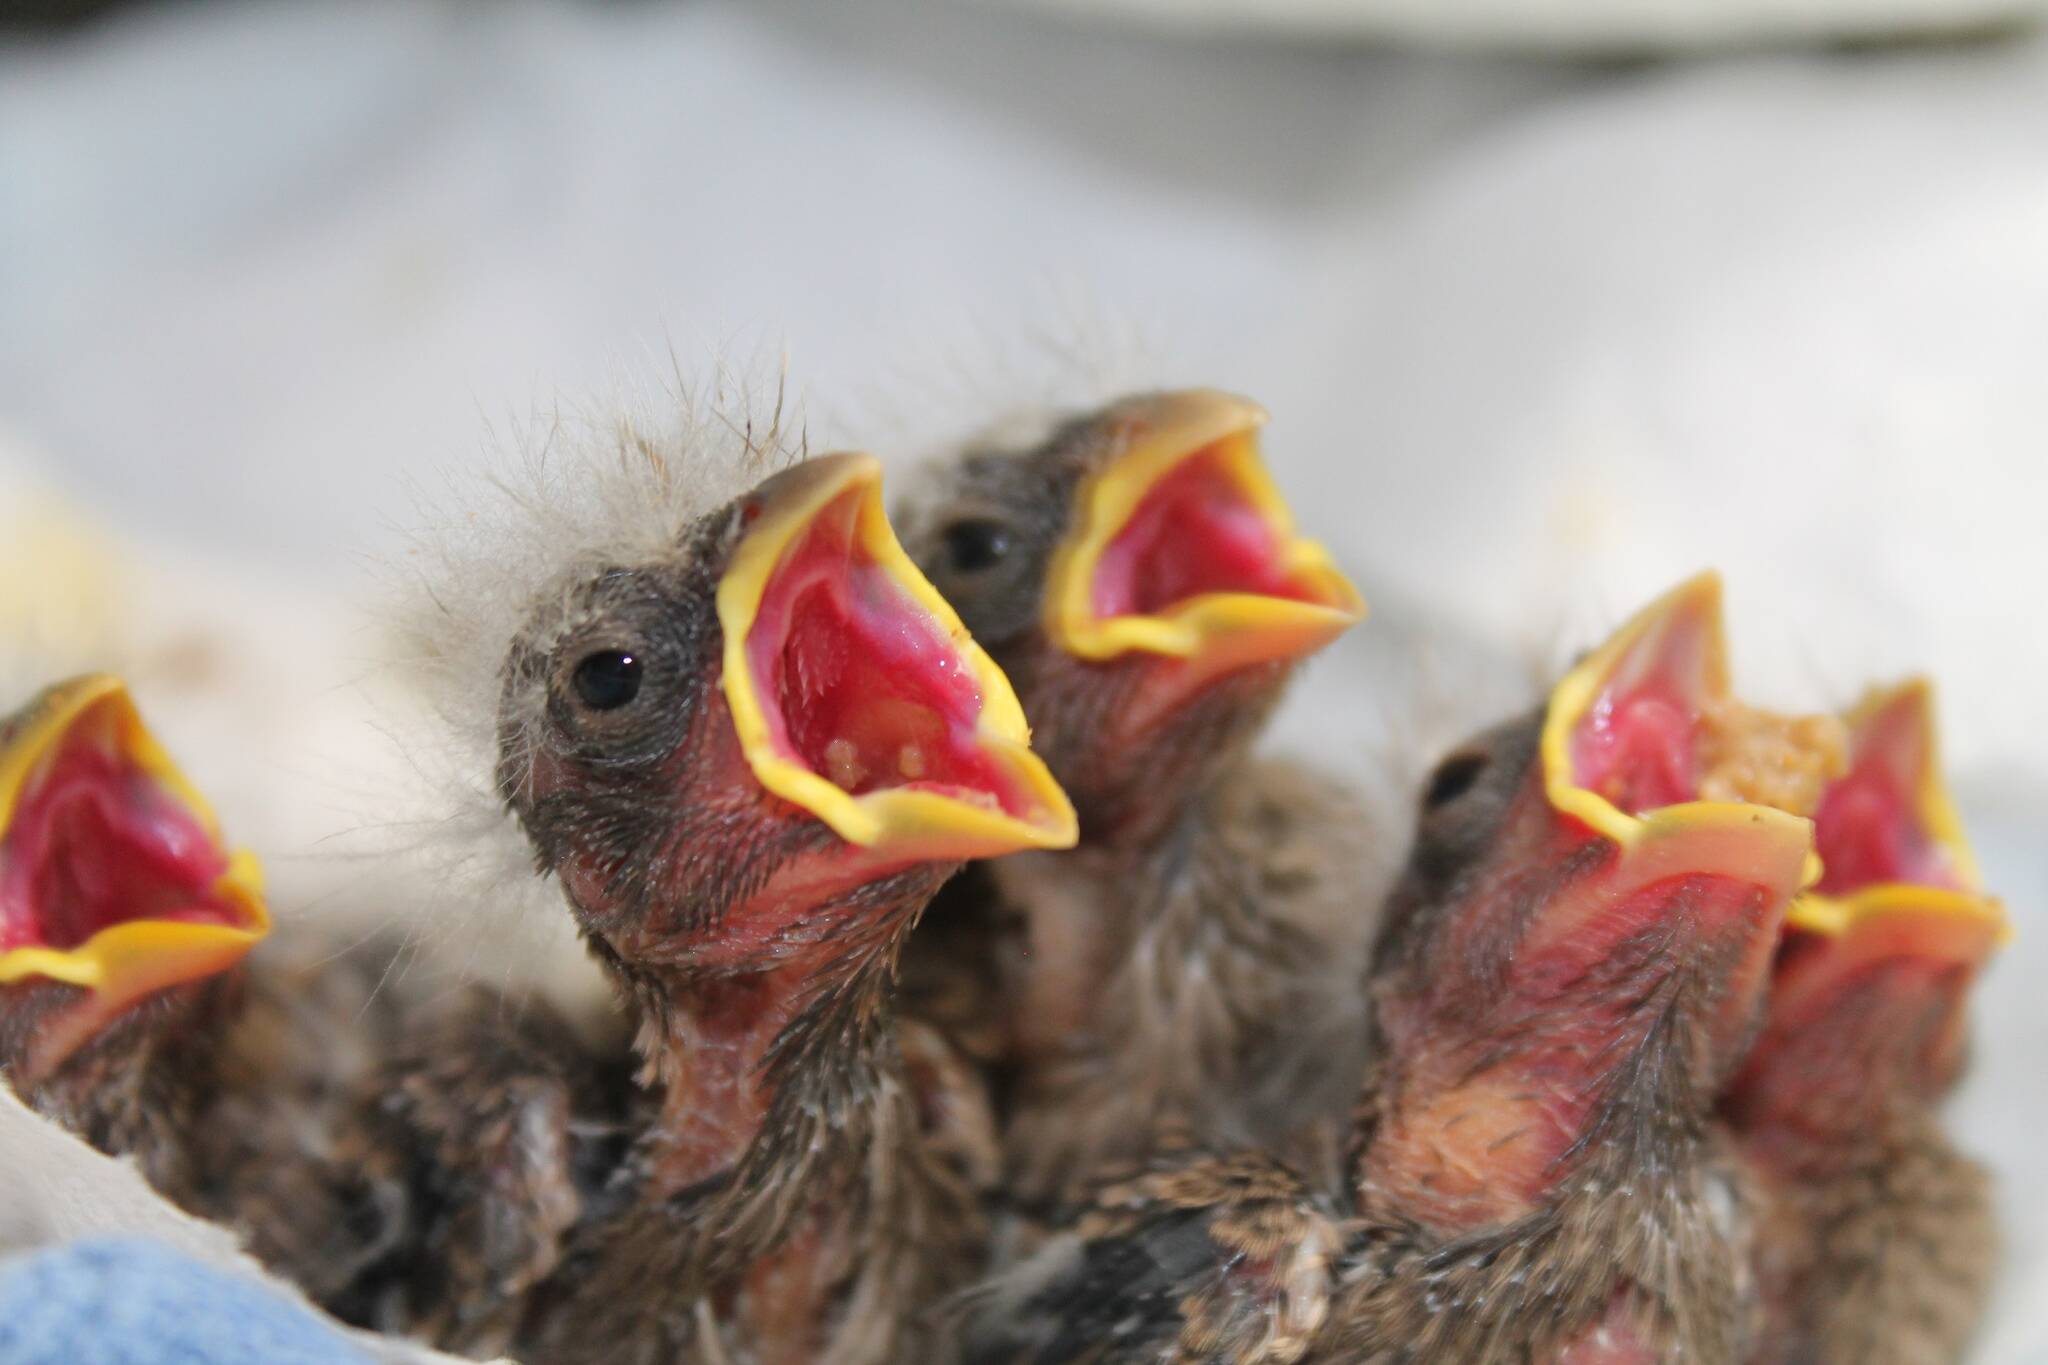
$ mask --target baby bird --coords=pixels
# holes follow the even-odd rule
[[[1246,753],[1298,664],[1362,617],[1363,602],[1321,547],[1300,537],[1258,454],[1260,408],[1215,391],[1139,395],[1074,420],[1024,449],[973,449],[940,471],[904,515],[906,545],[1017,686],[1040,751],[1078,808],[1083,844],[1073,852],[1020,854],[982,865],[942,898],[947,909],[913,937],[906,976],[914,1012],[936,1020],[1009,1077],[1004,1121],[1009,1193],[1029,1204],[1054,1198],[1106,1162],[1134,1156],[1179,1129],[1221,1142],[1273,1140],[1314,1115],[1341,1111],[1349,1086],[1342,1048],[1356,1039],[1356,984],[1370,930],[1359,909],[1364,817],[1340,783]]]
[[[434,588],[440,621],[475,638],[460,657],[501,660],[492,685],[497,790],[634,1015],[648,1107],[615,1171],[573,1220],[557,1263],[516,1305],[508,1343],[518,1357],[549,1361],[884,1362],[932,1358],[919,1308],[976,1271],[982,1238],[972,1181],[937,1140],[948,1119],[925,1100],[891,1016],[899,947],[934,890],[967,858],[1074,842],[1074,811],[1028,744],[1023,714],[1006,682],[899,547],[881,509],[878,462],[853,454],[810,459],[707,512],[698,493],[705,471],[630,450],[592,473],[610,484],[582,536],[527,537],[517,548],[540,568]],[[465,620],[463,591],[490,594]]]
[[[1754,1262],[1766,1309],[1765,1332],[1751,1361],[1934,1365],[1959,1360],[1984,1307],[1994,1265],[1996,1234],[1989,1175],[1952,1146],[1933,1112],[1965,1062],[1965,1001],[1979,971],[2009,932],[2001,905],[1980,892],[1973,857],[1939,773],[1930,688],[1918,681],[1871,693],[1851,715],[1851,765],[1824,793],[1815,819],[1824,878],[1790,913],[1763,1032],[1724,1100],[1725,1112],[1767,1195]]]
[[[364,1190],[327,1141],[349,1083],[396,1034],[395,1018],[380,999],[381,967],[373,954],[342,955],[307,966],[274,959],[257,972],[243,958],[272,928],[255,858],[225,846],[213,811],[148,732],[120,680],[98,673],[51,686],[0,727],[0,1068],[28,1104],[107,1153],[130,1156],[153,1185],[188,1211],[227,1223],[260,1259],[301,1279],[317,1297],[348,1282],[380,1233],[362,1220]]]
[[[1638,616],[1564,678],[1539,714],[1486,733],[1450,754],[1427,783],[1410,861],[1389,902],[1371,973],[1373,1046],[1342,1205],[1319,1198],[1312,1183],[1266,1155],[1155,1157],[1137,1174],[1106,1184],[1071,1234],[970,1300],[969,1359],[978,1362],[1456,1362],[1730,1362],[1744,1353],[1746,1255],[1735,1172],[1711,1124],[1713,1104],[1755,1027],[1786,907],[1812,873],[1812,822],[1752,798],[1810,802],[1830,764],[1827,729],[1749,714],[1728,696],[1716,579],[1688,582]]]
[[[101,673],[49,686],[0,726],[0,1064],[24,1100],[104,1151],[130,1154],[160,1189],[191,1191],[197,1181],[186,1134],[214,1076],[212,1057],[225,1021],[241,1003],[232,968],[271,928],[254,857],[225,848],[212,810],[149,734],[120,680]]]

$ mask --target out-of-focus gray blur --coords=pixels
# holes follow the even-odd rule
[[[1312,673],[1281,724],[1282,739],[1365,773],[1533,696],[1533,678],[1659,589],[1704,564],[1727,572],[1738,676],[1749,694],[1782,705],[1842,704],[1867,680],[1923,669],[1938,677],[1954,775],[1992,887],[2008,897],[2020,932],[1982,992],[1980,1064],[1957,1108],[1963,1133],[2004,1170],[2011,1267],[1982,1361],[2048,1361],[2048,1182],[2039,1179],[2048,995],[2031,987],[2048,954],[2048,634],[2036,616],[2048,581],[2048,40],[2026,27],[2027,1],[1779,0],[1768,6],[1585,0],[1432,7],[1387,0],[1296,0],[1269,32],[1254,5],[1204,0],[1201,24],[1148,27],[1142,2],[574,5],[336,2],[114,7],[66,28],[16,27],[0,48],[0,511],[13,517],[0,569],[45,574],[23,537],[64,501],[139,550],[107,591],[151,627],[230,612],[235,702],[170,713],[169,738],[238,826],[288,869],[350,802],[324,793],[335,772],[292,741],[318,715],[326,753],[356,745],[356,721],[320,710],[372,652],[353,604],[408,513],[407,480],[480,458],[488,435],[636,377],[787,350],[814,446],[860,444],[901,459],[1005,409],[1130,383],[1216,383],[1270,406],[1269,457],[1305,524],[1337,547],[1377,614]]]

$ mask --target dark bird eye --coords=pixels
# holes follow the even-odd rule
[[[976,519],[957,522],[948,526],[943,533],[945,548],[951,567],[960,572],[976,572],[993,566],[1009,552],[1012,543],[1009,531],[1001,524],[992,520]]]
[[[595,710],[613,710],[632,702],[641,688],[643,665],[635,655],[620,651],[601,651],[587,656],[578,663],[573,676],[573,685],[578,696],[584,704]]]
[[[1432,774],[1423,799],[1424,808],[1433,809],[1452,802],[1471,789],[1487,766],[1488,760],[1486,755],[1467,753],[1454,755],[1444,760]]]

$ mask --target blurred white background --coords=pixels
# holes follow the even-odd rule
[[[2048,997],[2030,988],[2048,955],[2048,636],[2035,615],[2048,584],[2048,41],[2028,33],[1652,57],[1646,31],[1615,36],[1631,57],[1454,54],[1250,32],[1148,31],[1036,8],[873,2],[585,5],[339,2],[132,9],[73,32],[0,45],[0,439],[11,462],[3,567],[35,591],[56,581],[25,535],[52,514],[38,478],[142,548],[97,590],[143,635],[191,616],[234,643],[232,702],[172,709],[163,728],[237,829],[290,872],[348,803],[320,798],[328,755],[362,746],[359,718],[331,704],[369,650],[351,603],[408,515],[407,477],[476,459],[487,432],[668,361],[787,347],[815,447],[846,442],[907,456],[1000,409],[1127,382],[1221,384],[1272,408],[1268,454],[1308,527],[1334,544],[1379,611],[1306,680],[1280,736],[1364,771],[1532,696],[1529,668],[1584,644],[1653,592],[1703,564],[1724,568],[1744,691],[1780,705],[1842,704],[1869,679],[1925,668],[1940,679],[1954,776],[1993,888],[2008,896],[2021,933],[1984,988],[1981,1061],[1956,1110],[1965,1139],[2004,1171],[2011,1268],[1982,1361],[2048,1361],[2048,1181],[2040,1180]]]

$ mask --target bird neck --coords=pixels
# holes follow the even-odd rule
[[[683,982],[657,978],[651,984],[660,1006],[644,1010],[638,1049],[643,1062],[643,1078],[656,1082],[662,1096],[654,1131],[659,1137],[658,1183],[670,1190],[688,1188],[729,1168],[758,1135],[772,1098],[766,1064],[772,1050],[813,995],[817,974],[814,964],[796,961],[754,973]]]
[[[773,911],[781,922],[804,926],[739,959],[717,954],[707,961],[613,963],[638,1007],[642,1081],[659,1091],[659,1113],[641,1140],[651,1192],[676,1193],[748,1167],[788,1138],[791,1130],[824,1118],[834,1150],[857,1142],[865,1124],[862,1105],[876,1094],[882,1071],[894,1064],[891,1022],[896,963],[902,940],[952,866],[921,865],[863,885],[832,891],[799,910],[780,898]],[[728,927],[758,912],[743,905],[726,913]]]
[[[1575,1194],[1668,1175],[1689,1180],[1704,1137],[1711,1084],[1703,1079],[1691,1045],[1692,1013],[1703,985],[1680,972],[1638,981],[1614,998],[1629,1006],[1605,1015],[1560,1001],[1558,1016],[1507,1028],[1499,1035],[1382,1057],[1367,1091],[1368,1131],[1355,1162],[1354,1177],[1362,1206],[1450,1236],[1502,1225],[1563,1203]]]
[[[1256,665],[1188,686],[1191,671],[1179,661],[1144,655],[1095,664],[1062,656],[1035,659],[1022,687],[1030,715],[1043,718],[1033,741],[1078,809],[1083,846],[1141,855],[1173,837],[1184,813],[1241,762],[1282,696],[1292,665],[1281,663]]]
[[[157,1186],[170,1189],[185,1147],[180,1130],[218,1081],[217,1058],[225,1034],[244,997],[241,968],[162,990],[116,1014],[88,1037],[52,1056],[46,1040],[79,1005],[80,988],[42,980],[24,985],[26,994],[0,1023],[0,1066],[26,1103],[101,1150],[134,1156]]]

